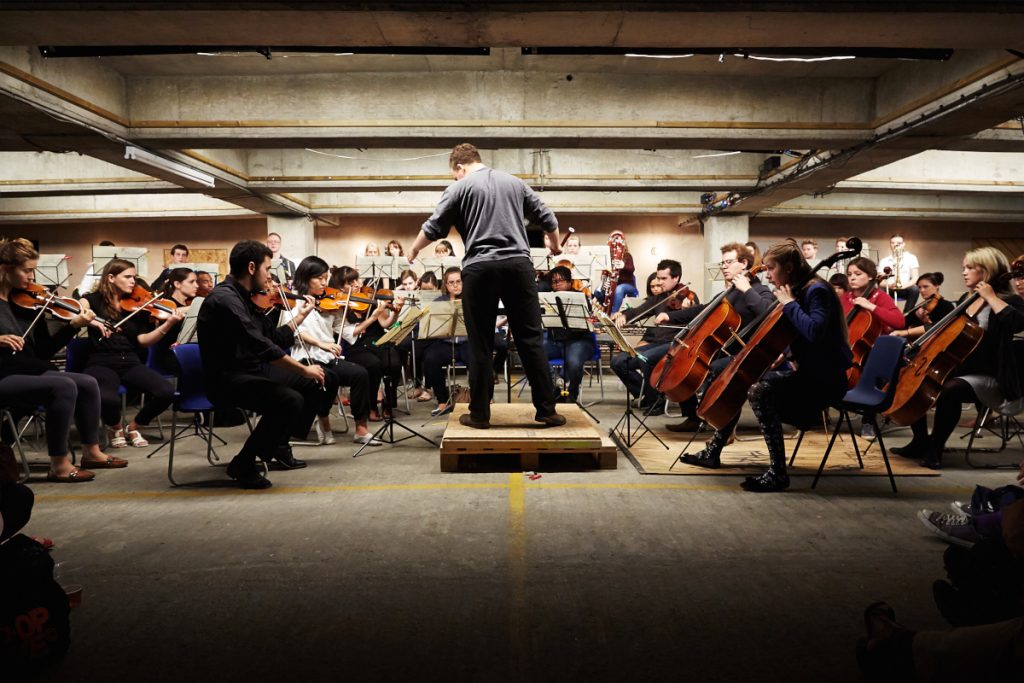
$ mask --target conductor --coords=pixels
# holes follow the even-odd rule
[[[503,302],[513,337],[531,387],[536,421],[548,427],[565,424],[565,417],[556,413],[554,388],[543,343],[541,313],[525,224],[526,219],[543,229],[545,244],[552,254],[560,253],[558,224],[554,214],[528,185],[517,177],[485,166],[476,147],[466,142],[453,147],[448,163],[455,182],[445,190],[432,216],[424,222],[409,253],[410,262],[432,242],[447,237],[453,224],[464,239],[466,250],[462,269],[463,291],[462,299],[470,354],[468,366],[471,399],[469,414],[460,416],[460,424],[481,429],[489,428],[491,391],[493,387],[492,357],[495,325],[499,299]]]

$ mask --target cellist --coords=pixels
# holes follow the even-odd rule
[[[906,329],[894,331],[893,335],[914,339],[924,334],[937,321],[949,314],[955,307],[953,303],[941,297],[940,288],[945,279],[942,272],[929,272],[919,276],[916,283],[919,295],[924,300],[904,316]]]
[[[790,363],[767,373],[748,390],[748,400],[764,436],[770,457],[770,468],[759,477],[748,477],[742,486],[745,490],[756,492],[773,492],[787,489],[789,484],[782,424],[810,425],[819,420],[823,409],[842,398],[847,390],[846,372],[852,361],[841,304],[831,286],[815,275],[796,243],[784,242],[770,248],[763,256],[769,279],[777,287],[773,295],[783,307],[783,315],[798,333],[790,348]],[[739,418],[738,413],[733,422],[724,429],[716,431],[705,449],[696,454],[681,456],[685,463],[710,468],[720,468],[720,453]]]
[[[844,313],[849,315],[857,306],[871,313],[883,323],[882,334],[887,334],[896,329],[902,329],[904,325],[904,317],[889,295],[875,285],[878,273],[874,262],[864,257],[857,257],[850,260],[846,270],[850,289],[840,297]]]
[[[720,266],[727,291],[725,298],[740,316],[740,329],[744,328],[759,316],[767,311],[774,300],[771,290],[755,276],[749,278],[747,274],[754,266],[755,255],[751,248],[742,243],[733,242],[722,245]],[[695,397],[680,404],[685,419],[682,423],[666,425],[667,430],[675,432],[693,432],[699,428],[701,421],[696,415],[697,401]],[[707,306],[698,305],[660,314],[654,320],[659,324],[686,325]],[[713,362],[708,382],[729,362],[729,357],[724,354]]]
[[[1024,396],[1019,365],[1013,350],[1013,336],[1024,330],[1024,299],[1014,293],[1009,279],[1010,265],[1005,255],[993,247],[980,247],[967,252],[963,260],[963,278],[968,291],[960,301],[974,293],[980,296],[964,313],[973,317],[984,330],[984,335],[976,348],[943,386],[935,405],[935,415],[932,435],[928,436],[926,416],[912,424],[913,438],[906,446],[890,449],[896,454],[910,458],[920,458],[924,467],[940,469],[945,445],[961,417],[961,404],[978,402],[1009,414],[1024,409]]]

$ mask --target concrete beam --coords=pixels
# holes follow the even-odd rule
[[[238,206],[198,194],[172,195],[93,195],[46,197],[0,198],[0,222],[80,220],[128,218],[147,218],[237,216],[253,214]]]
[[[912,192],[941,193],[951,192],[966,193],[1021,193],[1024,188],[1024,154],[968,152],[929,150],[859,175],[837,184],[839,190],[861,192],[871,191],[908,193]]]
[[[802,196],[763,210],[759,216],[828,217],[877,217],[958,221],[959,220],[1013,222],[1024,221],[1024,197],[1019,193],[996,196],[970,196],[941,193],[932,195],[920,194],[887,194],[883,197],[876,194],[837,191],[822,197]]]
[[[281,3],[231,3],[227,9],[181,9],[177,3],[119,3],[114,9],[107,3],[68,3],[69,9],[51,10],[34,3],[7,3],[0,17],[0,44],[77,45],[199,44],[218,45],[359,45],[486,46],[659,46],[666,47],[777,46],[783,39],[787,46],[970,47],[1017,44],[1024,31],[1024,15],[1003,3],[970,3],[953,12],[932,12],[933,3],[890,3],[866,11],[832,12],[829,3],[790,2],[770,8],[774,11],[751,11],[752,3],[672,3],[670,10],[662,3],[594,3],[581,10],[579,3],[488,2],[486,9],[473,10],[465,3],[431,3],[430,12],[417,3],[353,3],[326,10],[320,6],[305,10]]]

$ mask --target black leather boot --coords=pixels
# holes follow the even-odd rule
[[[695,454],[684,454],[679,457],[679,460],[684,463],[710,469],[717,469],[721,466],[720,459],[721,452],[727,442],[729,437],[728,433],[716,430],[704,449]]]

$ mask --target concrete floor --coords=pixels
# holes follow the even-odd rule
[[[941,576],[942,542],[926,532],[914,514],[921,507],[946,510],[951,499],[968,497],[974,484],[998,485],[1012,481],[1011,473],[947,468],[939,478],[901,478],[897,497],[882,478],[831,478],[812,493],[809,478],[796,478],[790,493],[767,495],[744,494],[736,477],[661,477],[640,475],[621,453],[617,470],[546,471],[534,482],[510,470],[442,475],[436,448],[414,440],[352,459],[353,444],[339,436],[339,446],[295,449],[310,467],[294,472],[272,472],[273,490],[248,493],[232,488],[170,490],[165,477],[167,457],[128,449],[129,469],[99,473],[95,482],[71,486],[32,481],[38,502],[28,532],[55,538],[54,559],[75,570],[85,587],[83,606],[72,613],[73,647],[67,659],[48,673],[49,680],[549,680],[607,680],[858,681],[854,653],[864,606],[877,598],[891,601],[905,625],[921,628],[943,627],[931,600],[930,583]],[[210,476],[197,439],[188,439],[179,450],[181,475]],[[592,408],[606,428],[621,409],[621,398],[610,392],[608,401]],[[430,407],[419,403],[409,424],[420,426]],[[221,432],[236,449],[243,433],[237,428]],[[443,428],[439,421],[424,430],[438,438]]]

